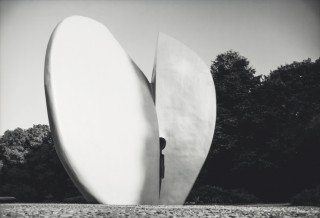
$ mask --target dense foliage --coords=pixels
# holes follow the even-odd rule
[[[212,62],[211,71],[215,83],[217,98],[217,119],[214,137],[209,155],[192,191],[188,199],[189,202],[204,203],[228,203],[277,202],[290,201],[296,204],[303,204],[304,199],[311,204],[320,204],[314,200],[319,194],[320,174],[320,59],[313,62],[309,59],[280,67],[264,77],[255,75],[255,71],[250,65],[248,60],[235,52],[229,51],[220,55]],[[6,131],[0,139],[0,196],[14,196],[20,201],[69,201],[73,199],[78,199],[79,193],[71,182],[63,168],[55,152],[49,129],[47,125],[37,125],[25,131],[19,128],[12,131]],[[318,190],[317,194],[312,195],[311,190]]]
[[[187,204],[240,204],[244,204],[257,203],[258,199],[254,195],[247,192],[246,190],[242,189],[224,189],[220,187],[211,186],[207,185],[208,186],[203,186],[193,190],[190,194],[186,203]]]
[[[216,88],[217,100],[217,117],[216,128],[211,150],[204,167],[196,184],[196,188],[205,185],[218,186],[231,189],[238,188],[243,188],[254,194],[264,202],[287,201],[295,194],[307,188],[312,188],[320,184],[320,60],[313,62],[309,59],[301,62],[295,62],[289,65],[281,66],[263,78],[255,75],[255,71],[249,66],[248,60],[235,52],[230,51],[218,56],[212,64],[211,69]]]
[[[19,128],[12,131],[6,131],[0,139],[0,196],[14,196],[18,201],[27,202],[42,202],[47,201],[60,202],[64,199],[71,196],[80,195],[70,180],[62,166],[55,151],[49,128],[47,125],[34,125],[33,127],[26,130]]]
[[[317,187],[312,189],[307,189],[303,191],[291,198],[291,202],[289,202],[293,205],[306,206],[320,206],[320,186]]]

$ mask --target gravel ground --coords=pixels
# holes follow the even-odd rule
[[[223,206],[219,205],[197,206],[123,206],[117,206],[86,204],[0,204],[0,217],[62,217],[66,218],[67,217],[223,217],[227,218],[250,217],[282,218],[297,217],[305,217],[320,218],[320,207],[301,207],[279,206]]]

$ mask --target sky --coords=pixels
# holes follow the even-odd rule
[[[320,57],[320,2],[316,0],[230,0],[222,1],[196,0],[192,1],[174,0],[167,1],[137,0],[133,1],[83,0],[74,1],[70,0],[0,0],[0,136],[8,129],[12,130],[18,127],[25,128],[31,127],[35,124],[48,124],[43,79],[46,48],[50,36],[55,26],[66,17],[73,15],[78,15],[90,17],[106,25],[127,52],[149,79],[152,72],[158,32],[162,32],[177,39],[195,51],[205,62],[209,66],[216,56],[231,49],[238,52],[249,60],[258,75],[262,74],[267,75],[278,66],[310,58],[314,60]]]

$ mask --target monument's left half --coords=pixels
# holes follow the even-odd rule
[[[53,32],[47,48],[44,78],[48,113],[50,125],[58,155],[68,173],[78,188],[88,201],[109,204],[157,204],[159,200],[159,133],[156,113],[148,81],[138,67],[137,67],[105,26],[91,19],[78,16],[72,16],[62,21]]]

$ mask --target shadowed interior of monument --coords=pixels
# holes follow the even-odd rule
[[[161,180],[164,179],[165,175],[165,161],[164,157],[165,158],[163,153],[162,152],[166,146],[166,140],[162,137],[159,138],[160,144],[160,164],[159,181],[159,195],[161,191]]]

